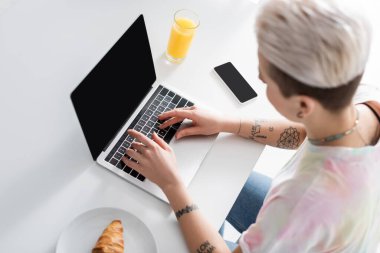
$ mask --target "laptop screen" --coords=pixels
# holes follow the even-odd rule
[[[140,15],[135,21],[96,65],[81,82],[71,94],[71,99],[87,142],[94,160],[114,137],[148,92],[156,79],[154,65],[143,15]]]

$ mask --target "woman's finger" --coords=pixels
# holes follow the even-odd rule
[[[196,135],[200,134],[201,130],[201,128],[196,126],[190,126],[192,127],[188,127],[180,129],[176,134],[176,139],[179,139],[183,137],[189,136]]]
[[[172,118],[166,121],[159,126],[160,129],[163,129],[179,122],[181,122],[185,119],[184,118],[176,117],[174,118]]]
[[[141,153],[137,152],[137,150],[131,149],[129,147],[126,151],[126,154],[133,159],[140,163],[141,163],[143,157]]]
[[[186,107],[184,108],[177,108],[173,110],[165,112],[159,115],[158,117],[160,120],[164,120],[168,118],[173,118],[175,117],[192,119],[193,114],[192,109],[192,107]]]
[[[131,168],[139,173],[143,173],[143,167],[139,164],[131,160],[124,156],[123,155],[122,160],[126,166],[130,167]]]
[[[133,129],[129,129],[128,132],[128,134],[137,139],[142,143],[149,148],[150,147],[152,147],[157,144],[156,143],[143,134]]]
[[[170,150],[171,149],[169,145],[161,138],[158,136],[156,132],[154,132],[152,136],[153,140],[154,141],[162,148],[166,150]]]
[[[140,154],[143,154],[146,149],[146,146],[144,144],[137,142],[133,142],[131,145],[132,148],[137,150]]]

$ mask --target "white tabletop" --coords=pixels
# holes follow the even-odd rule
[[[264,85],[257,80],[256,44],[253,31],[253,25],[256,2],[248,0],[199,0],[195,1],[175,0],[158,1],[148,0],[33,0],[4,0],[0,9],[0,220],[0,252],[54,252],[60,233],[76,216],[88,210],[99,207],[115,207],[125,209],[143,220],[152,232],[158,244],[159,252],[187,252],[186,247],[173,214],[168,205],[141,190],[96,164],[92,159],[70,100],[69,94],[140,13],[144,14],[156,69],[158,80],[177,87],[211,107],[253,117],[279,116],[265,98]],[[232,206],[247,177],[258,159],[264,147],[251,141],[226,134],[221,134],[189,187],[190,192],[211,224],[218,229]],[[201,22],[187,59],[179,65],[166,64],[163,57],[174,12],[182,8],[190,8],[199,14]],[[232,61],[260,96],[245,104],[239,104],[213,72],[213,67],[227,61]]]
[[[140,13],[144,14],[158,79],[180,89],[211,107],[239,113],[262,113],[263,104],[267,104],[262,84],[257,81],[257,64],[253,25],[255,3],[248,1],[174,1],[37,0],[10,0],[6,8],[1,9],[0,18],[0,112],[1,165],[0,188],[0,242],[3,252],[54,252],[60,233],[77,216],[87,210],[99,207],[115,207],[124,209],[139,217],[151,230],[157,242],[160,252],[187,252],[186,247],[175,218],[168,205],[141,190],[96,164],[92,159],[68,95]],[[215,228],[219,228],[263,149],[262,145],[227,134],[221,134],[189,187],[190,192],[206,217]],[[179,65],[167,64],[163,57],[169,34],[174,11],[182,8],[191,8],[199,14],[201,22],[187,59]],[[213,72],[213,67],[231,60],[259,93],[258,98],[244,105],[239,104]]]

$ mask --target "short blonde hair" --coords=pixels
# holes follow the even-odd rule
[[[359,75],[363,73],[369,54],[371,34],[369,23],[359,14],[331,0],[262,0],[259,12],[256,19],[256,33],[259,51],[270,63],[297,80],[309,86],[320,88],[334,88],[346,84]]]

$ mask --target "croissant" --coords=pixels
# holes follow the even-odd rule
[[[92,250],[92,253],[124,253],[123,227],[121,221],[119,220],[113,220],[104,230],[102,234],[98,239],[95,246]]]

